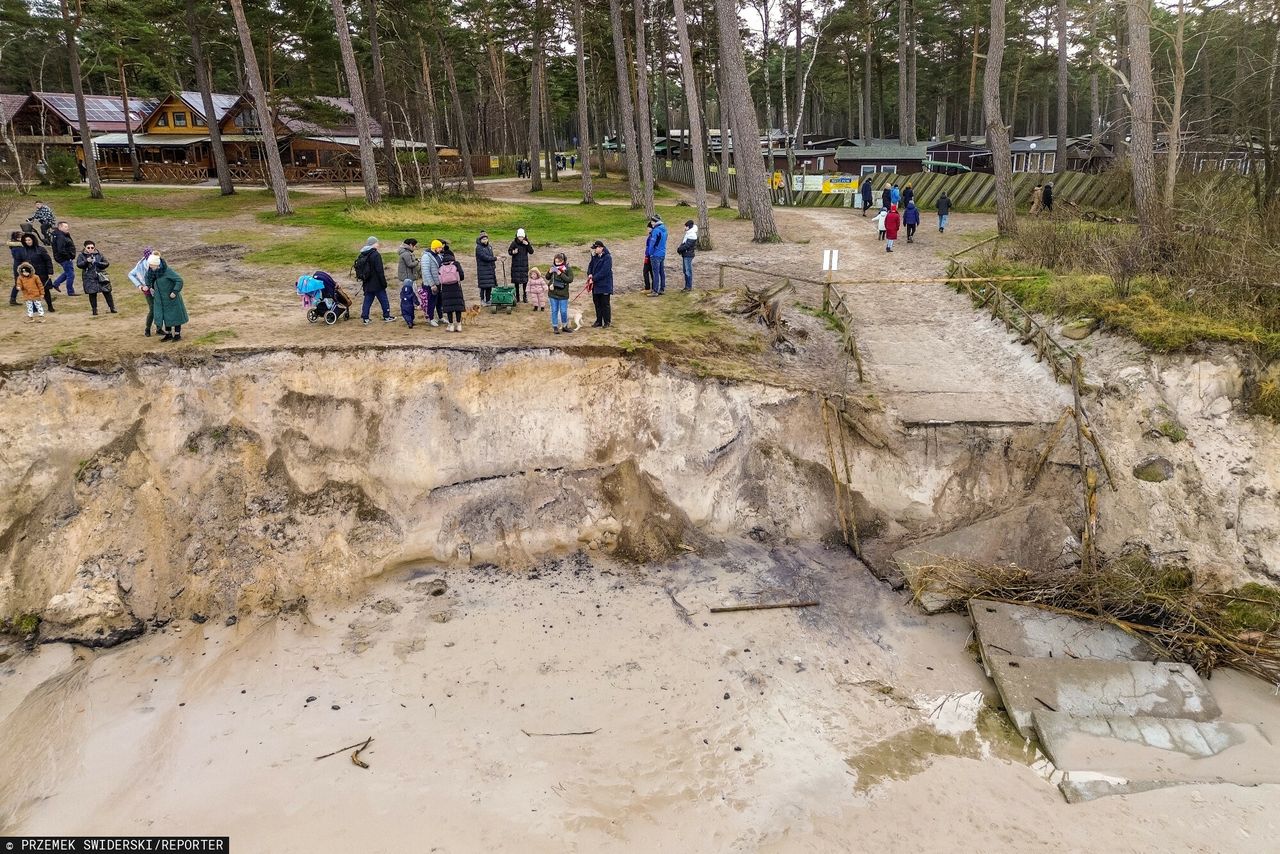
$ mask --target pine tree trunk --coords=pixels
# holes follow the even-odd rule
[[[1185,27],[1186,17],[1184,0],[1178,0],[1177,9],[1177,17],[1171,50],[1173,66],[1172,83],[1172,98],[1170,108],[1170,117],[1166,135],[1168,142],[1165,177],[1163,191],[1163,202],[1167,210],[1171,209],[1174,203],[1177,178],[1181,153],[1181,128],[1183,120],[1183,102],[1187,77],[1187,70],[1185,62]]]
[[[794,126],[798,131],[792,136],[798,136],[803,130],[804,94],[804,78],[802,72],[802,56],[803,0],[796,0],[795,7],[796,24],[795,31],[795,98],[796,112]],[[798,145],[803,149],[803,141],[793,139],[790,145],[790,159],[794,161],[794,148]]]
[[[528,143],[530,169],[531,191],[541,191],[543,188],[541,156],[541,69],[540,52],[542,48],[542,26],[544,18],[544,7],[543,0],[536,0],[533,29],[533,41],[531,45],[529,130]]]
[[[964,132],[970,140],[975,136],[974,115],[978,61],[979,35],[980,28],[975,22],[974,30],[967,104],[966,109]]]
[[[918,117],[917,98],[917,65],[918,53],[916,41],[917,28],[915,18],[915,5],[913,0],[909,7],[908,34],[909,39],[908,50],[908,96],[907,111],[909,119],[907,127],[907,145],[914,146],[917,142],[917,121]]]
[[[374,104],[375,118],[381,128],[383,158],[388,180],[388,195],[394,198],[403,195],[403,191],[394,141],[394,124],[389,107],[383,62],[381,54],[376,0],[367,0],[367,23],[370,41],[370,48],[374,87]]]
[[[330,0],[336,24],[336,31],[358,135],[362,177],[367,205],[380,204],[381,196],[368,113],[366,105],[343,0]],[[251,53],[252,45],[246,45],[245,53]],[[241,0],[231,0],[236,7],[240,5]]]
[[[1058,45],[1056,139],[1055,169],[1062,172],[1065,167],[1067,150],[1068,98],[1068,48],[1069,34],[1067,28],[1067,0],[1057,0],[1057,29]]]
[[[730,129],[729,122],[725,110],[725,96],[723,64],[718,57],[716,66],[717,111],[720,134],[719,183],[720,202],[719,207],[725,209],[730,208],[729,193],[729,168],[730,158],[729,151]]]
[[[72,15],[68,5],[68,0],[59,0],[68,54],[69,68],[78,115],[78,127],[81,138],[82,153],[90,199],[103,199],[101,183],[96,164],[85,105],[84,92],[77,40],[77,35],[81,20],[78,4],[76,15]]]
[[[641,185],[641,175],[637,141],[634,108],[627,65],[627,54],[620,0],[609,0],[612,36],[614,48],[622,140],[632,209],[639,209],[645,206],[645,195]]]
[[[588,95],[586,78],[583,17],[581,0],[574,0],[573,13],[574,17],[577,90],[578,102],[578,133],[579,139],[577,148],[581,163],[580,172],[583,204],[594,204],[590,159],[590,126],[588,112]]]
[[[651,114],[648,81],[648,72],[644,0],[634,0],[635,50],[635,60],[637,83],[637,112],[638,140],[643,198],[645,212],[649,216],[654,215],[654,161]]]
[[[909,80],[908,47],[908,10],[909,0],[898,0],[897,60],[898,88],[898,133],[899,145],[907,146],[908,128],[913,122],[909,112],[908,84]]]
[[[122,55],[117,55],[117,67],[121,93],[122,108],[132,172],[132,180],[139,183],[143,178],[134,135],[131,109]]]
[[[275,123],[255,54],[251,35],[243,9],[242,0],[229,0],[234,17],[246,75],[263,137],[264,154],[267,164],[267,177],[274,196],[278,214],[284,216],[292,213],[288,195],[288,190],[275,133]],[[345,13],[339,31],[345,32]],[[341,0],[333,0],[336,7],[340,9]],[[377,190],[376,175],[374,181],[375,195]],[[349,33],[346,41],[349,46]]]
[[[460,96],[450,50],[438,39],[437,43],[445,69],[447,83],[449,87],[457,131],[459,150],[462,161],[464,178],[468,192],[475,192],[475,182],[471,159],[471,152],[464,110]]]
[[[418,34],[417,41],[420,55],[422,92],[421,97],[421,108],[424,114],[423,119],[424,142],[428,150],[428,170],[433,192],[438,193],[442,191],[442,183],[439,156],[436,146],[435,125],[435,107],[429,63],[422,37]]]
[[[1150,0],[1127,0],[1130,72],[1130,94],[1132,117],[1131,137],[1132,141],[1131,157],[1134,200],[1140,228],[1145,235],[1150,235],[1162,218],[1154,164],[1154,132],[1153,128],[1154,96],[1150,42]]]
[[[873,87],[872,64],[872,24],[869,14],[864,35],[864,60],[863,105],[864,112],[862,124],[862,137],[864,145],[869,144],[869,140],[874,136],[872,125],[872,103]]]
[[[695,201],[698,210],[699,248],[704,250],[712,248],[708,212],[706,177],[707,162],[706,157],[703,122],[698,95],[684,0],[673,0],[675,22],[681,59],[682,85],[685,95],[688,124],[692,158],[691,163]]]
[[[737,172],[737,187],[740,209],[744,204],[752,216],[755,242],[773,242],[779,238],[768,193],[767,179],[758,143],[758,120],[748,81],[736,4],[733,0],[715,0],[723,78],[726,86],[735,146],[734,160]]]
[[[195,67],[197,84],[201,94],[202,102],[210,135],[210,145],[221,192],[224,196],[234,194],[235,190],[221,136],[221,131],[216,116],[212,93],[212,86],[200,35],[200,24],[198,20],[195,0],[186,0],[185,20],[190,33],[193,63]]]
[[[1002,235],[1013,235],[1017,229],[1011,157],[1008,130],[1001,115],[1000,76],[1005,43],[1005,0],[991,0],[990,41],[984,73],[984,117],[988,148],[991,152],[995,175],[998,231]]]

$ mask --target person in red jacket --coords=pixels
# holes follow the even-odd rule
[[[885,220],[886,252],[892,252],[894,241],[896,240],[901,224],[901,215],[899,214],[897,205],[891,205],[889,212]]]

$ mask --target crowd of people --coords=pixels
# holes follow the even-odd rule
[[[475,277],[478,300],[472,309],[526,306],[533,312],[549,312],[551,329],[554,334],[571,333],[580,323],[581,312],[571,312],[570,304],[590,292],[594,309],[594,328],[609,328],[613,325],[612,300],[615,285],[612,253],[601,239],[591,243],[583,288],[574,294],[575,273],[565,252],[555,253],[545,271],[532,262],[537,250],[524,228],[519,228],[501,256],[485,230],[477,236],[474,249]],[[412,329],[420,322],[455,333],[462,331],[468,309],[463,284],[467,279],[463,264],[446,239],[432,239],[424,249],[417,238],[405,238],[397,248],[394,280],[388,278],[381,240],[370,235],[354,261],[352,270],[364,293],[359,317],[365,326],[374,323],[371,312],[375,303],[380,307],[382,323],[403,322]],[[648,218],[642,275],[647,295],[660,298],[666,291],[667,227],[659,215]],[[322,270],[299,278],[298,290],[310,312],[317,300],[339,293],[332,276]],[[687,220],[682,241],[675,249],[683,260],[684,292],[692,291],[698,233],[695,221]],[[389,292],[393,281],[399,286],[399,316],[393,315]]]
[[[900,233],[905,229],[907,243],[914,243],[917,230],[921,222],[921,213],[915,202],[915,191],[909,182],[903,189],[895,182],[882,188],[880,209],[874,218],[879,241],[885,242],[886,253],[892,253]],[[935,205],[939,233],[945,233],[951,209],[951,201],[944,190]],[[870,181],[864,181],[860,188],[863,216],[871,209],[874,199],[874,190]]]
[[[12,232],[9,241],[14,282],[9,301],[10,306],[25,305],[28,322],[43,322],[47,313],[54,313],[55,292],[68,297],[86,296],[92,316],[99,317],[100,299],[109,314],[117,314],[108,259],[93,240],[84,240],[78,249],[67,221],[57,219],[50,207],[43,202],[37,202],[35,210],[21,230]],[[146,298],[149,307],[143,334],[150,338],[154,326],[161,334],[161,341],[181,341],[181,328],[188,320],[182,293],[183,279],[153,250],[147,248],[126,277]],[[81,292],[75,290],[77,269],[81,274]]]
[[[576,153],[568,155],[558,153],[554,155],[556,167],[559,170],[572,169],[577,167],[578,157]],[[532,166],[531,161],[525,158],[518,158],[515,163],[516,174],[518,178],[527,178],[531,177]]]

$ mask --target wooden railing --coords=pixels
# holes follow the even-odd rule
[[[202,183],[208,179],[209,171],[207,167],[166,163],[141,163],[140,167],[142,175],[142,181],[148,183],[178,183],[187,184]],[[132,165],[98,165],[100,179],[110,181],[132,181],[134,176]]]
[[[1061,440],[1068,422],[1075,426],[1075,442],[1080,474],[1085,523],[1081,535],[1081,557],[1084,568],[1091,569],[1096,563],[1096,537],[1098,514],[1099,468],[1114,492],[1118,490],[1111,467],[1091,422],[1083,400],[1085,386],[1083,357],[1068,350],[992,277],[979,276],[966,264],[953,255],[951,271],[953,281],[959,284],[979,307],[989,309],[993,318],[1001,319],[1006,327],[1018,333],[1022,343],[1035,345],[1038,361],[1048,360],[1056,380],[1071,385],[1074,403],[1064,408],[1027,480],[1028,489],[1034,484],[1053,451]],[[1096,462],[1089,457],[1088,449],[1092,449]]]

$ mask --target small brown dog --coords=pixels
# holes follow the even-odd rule
[[[469,323],[473,323],[477,321],[481,313],[482,306],[478,305],[472,305],[464,310],[464,320]]]

